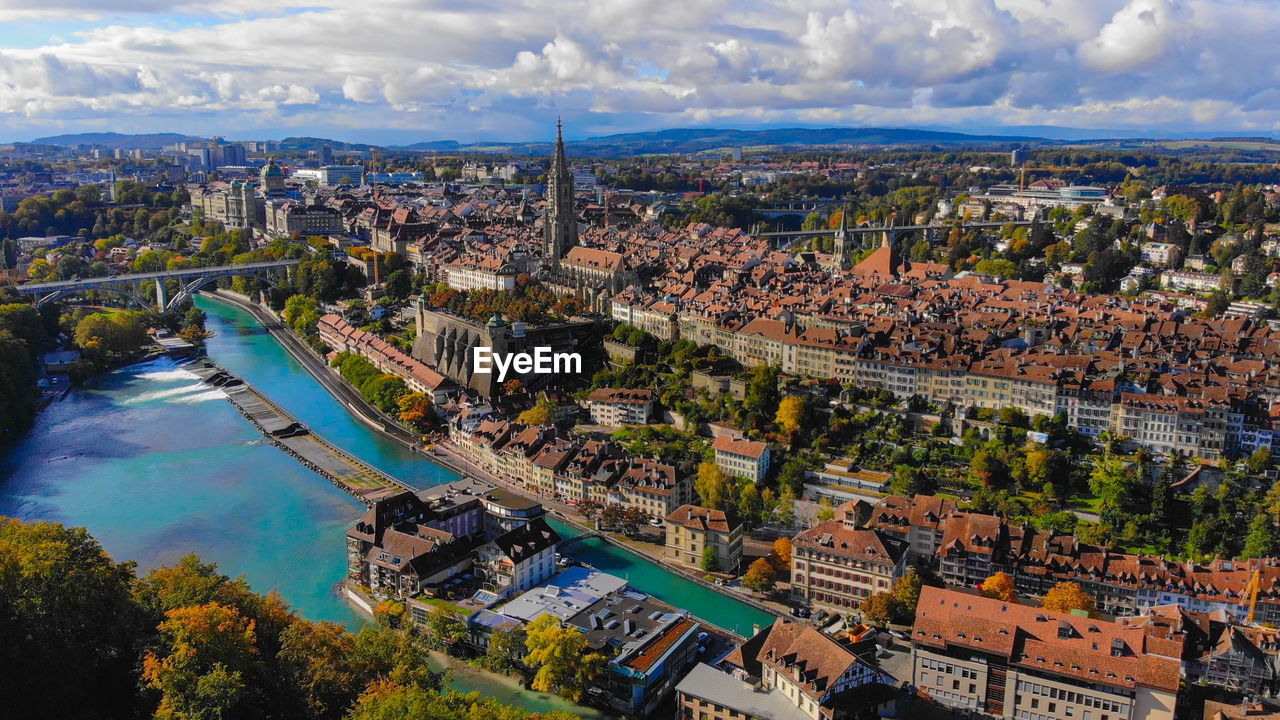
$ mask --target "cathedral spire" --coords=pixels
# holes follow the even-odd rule
[[[558,268],[559,262],[565,251],[576,243],[578,230],[573,191],[573,178],[569,169],[564,146],[561,120],[557,117],[557,136],[555,150],[547,176],[547,211],[544,217],[544,260],[550,268]]]

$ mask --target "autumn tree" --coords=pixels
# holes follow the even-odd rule
[[[368,656],[358,652],[357,636],[337,623],[300,621],[292,624],[282,635],[282,646],[278,656],[281,671],[290,684],[300,691],[311,716],[323,720],[340,718],[376,676],[377,666]]]
[[[894,583],[892,593],[898,614],[897,621],[905,623],[913,623],[923,583],[923,579],[915,569],[911,568]]]
[[[774,561],[775,566],[781,570],[789,568],[791,563],[793,548],[791,540],[784,536],[776,539],[773,543],[771,557]]]
[[[1096,610],[1096,600],[1084,591],[1078,583],[1067,581],[1060,581],[1046,594],[1041,603],[1041,607],[1045,609],[1065,613],[1074,610],[1083,610],[1092,615]]]
[[[874,625],[882,627],[893,621],[900,612],[893,594],[888,592],[880,592],[871,595],[864,599],[859,606],[864,620]]]
[[[782,432],[789,435],[798,431],[801,425],[804,413],[804,401],[799,397],[788,395],[780,401],[774,421]]]
[[[759,558],[750,565],[747,572],[742,578],[742,585],[748,589],[760,592],[767,592],[772,590],[776,582],[777,574],[772,564],[766,558]]]
[[[525,665],[537,669],[530,685],[532,689],[544,692],[556,692],[576,702],[582,699],[586,689],[604,673],[607,660],[602,654],[590,651],[586,634],[575,627],[563,625],[556,615],[544,614],[527,626]]]
[[[517,421],[525,425],[540,426],[548,425],[552,424],[553,416],[552,409],[549,402],[545,399],[540,399],[533,407],[523,412],[518,416]]]
[[[1014,582],[1011,576],[1004,572],[1000,571],[989,577],[981,584],[980,591],[985,597],[997,599],[1011,603],[1017,601]]]
[[[722,508],[729,495],[728,479],[716,463],[711,461],[705,461],[699,464],[694,485],[694,489],[700,498],[703,506],[718,509]]]
[[[415,428],[422,429],[433,421],[435,416],[432,398],[424,393],[416,392],[407,392],[399,397],[397,401],[399,412],[399,420]]]
[[[199,720],[206,718],[252,717],[257,714],[256,677],[261,673],[254,622],[235,609],[215,602],[202,605],[182,607],[166,613],[166,620],[160,624],[161,639],[156,650],[149,650],[144,657],[142,678],[146,686],[158,693],[160,700],[154,716],[159,720]]]

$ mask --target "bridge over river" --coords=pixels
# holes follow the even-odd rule
[[[236,265],[204,267],[162,271],[22,284],[13,288],[20,293],[34,296],[36,307],[73,295],[90,291],[109,292],[122,295],[144,307],[154,305],[144,296],[143,289],[147,283],[155,283],[156,298],[154,306],[161,310],[169,310],[177,307],[205,286],[219,279],[238,276],[259,278],[274,286],[284,277],[290,277],[299,260],[292,259],[248,263]],[[178,292],[169,298],[167,286],[170,280],[178,282]]]

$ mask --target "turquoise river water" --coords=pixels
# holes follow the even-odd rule
[[[7,448],[0,460],[0,515],[86,526],[115,558],[136,560],[142,572],[194,551],[232,576],[242,574],[259,593],[276,589],[306,618],[357,624],[363,621],[335,591],[345,572],[342,532],[362,511],[361,505],[269,444],[216,390],[200,385],[193,375],[172,361],[162,359],[117,370],[45,409],[31,432]],[[350,416],[247,312],[203,297],[197,302],[208,314],[210,358],[248,381],[335,444],[416,487],[429,487],[457,476],[377,434]],[[634,587],[743,635],[750,635],[752,625],[771,623],[771,616],[674,575],[640,557],[590,539],[573,549],[574,557],[628,579]],[[544,694],[520,690],[507,680],[462,667],[455,669],[455,688],[478,691],[533,710],[563,709],[590,716],[590,712]],[[557,523],[557,529],[572,535],[570,528]]]

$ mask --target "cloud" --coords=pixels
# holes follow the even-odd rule
[[[53,124],[234,133],[261,127],[417,128],[427,137],[540,137],[556,114],[564,114],[575,134],[711,122],[734,124],[796,123],[988,126],[1031,124],[1148,128],[1280,130],[1280,43],[1280,20],[1267,0],[610,0],[365,0],[287,0],[270,6],[243,0],[0,0],[0,19],[41,24],[37,37],[58,38],[42,48],[0,47],[0,126],[30,136]]]

